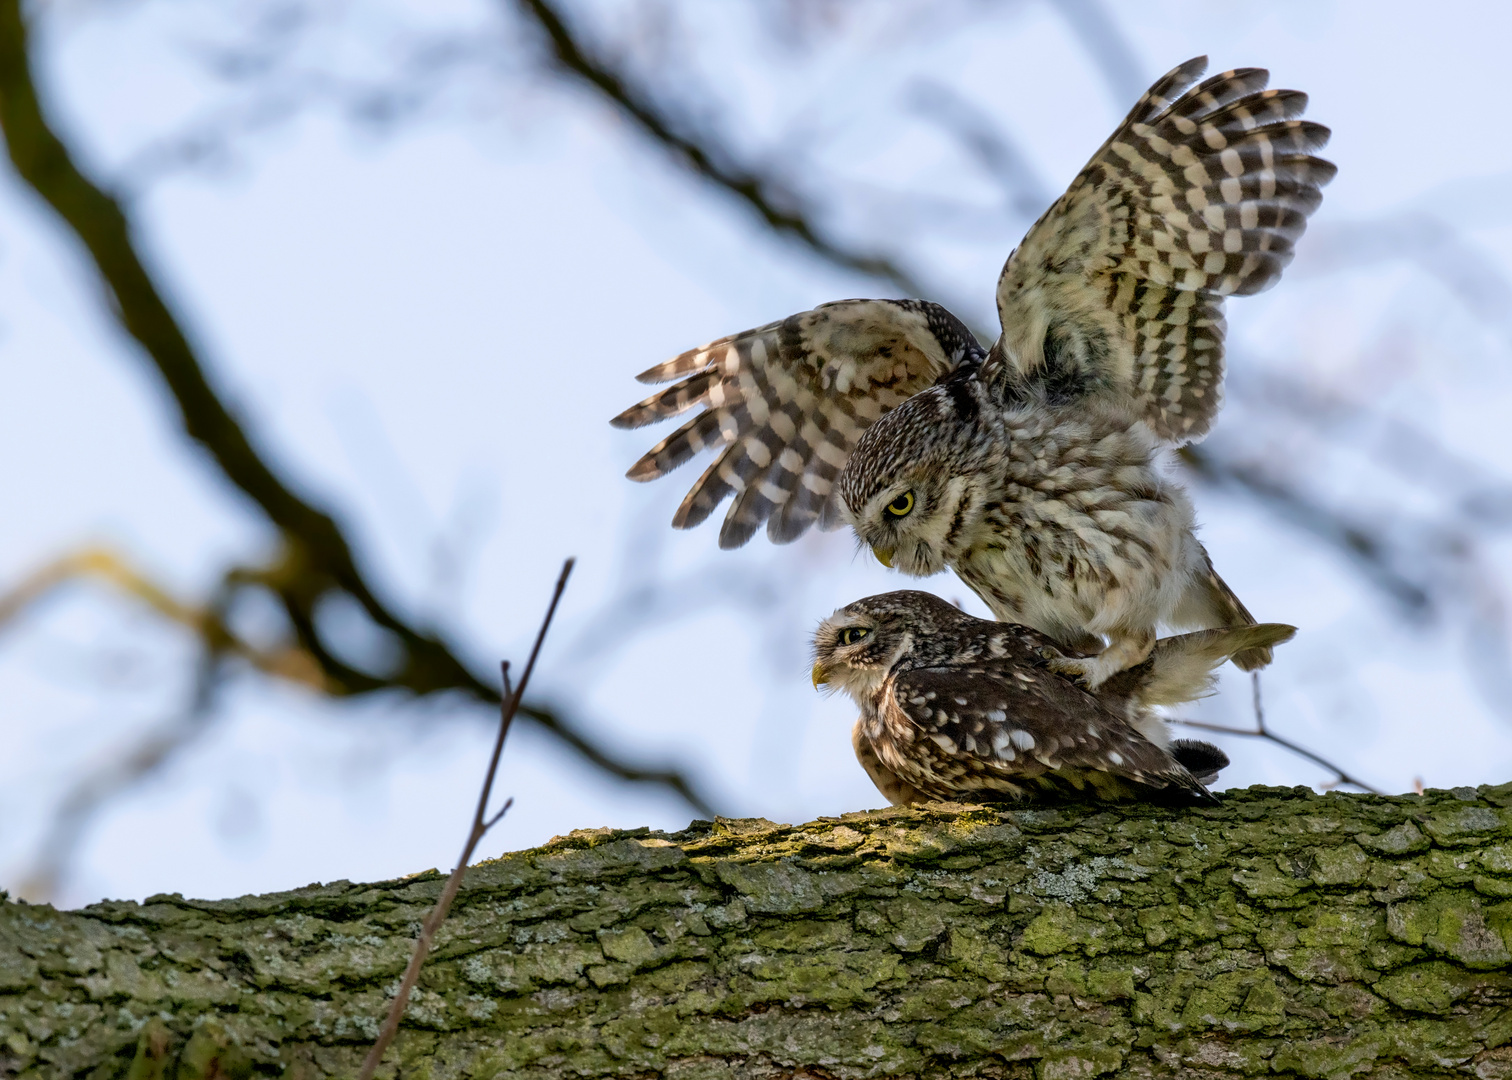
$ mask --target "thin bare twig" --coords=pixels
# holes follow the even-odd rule
[[[565,562],[518,686],[510,693],[508,661],[501,663],[502,683],[506,690],[501,699],[499,728],[468,835],[457,864],[447,881],[435,905],[425,920],[397,992],[377,1038],[360,1069],[359,1080],[371,1080],[388,1046],[392,1042],[437,932],[444,921],[460,888],[463,877],[477,845],[490,828],[502,818],[513,803],[509,798],[495,815],[485,818],[505,740],[575,561],[569,557]]]
[[[1254,730],[1242,729],[1185,719],[1174,719],[1170,721],[1187,727],[1213,732],[1253,738],[1260,738],[1274,743],[1335,773],[1338,779],[1331,785],[1346,784],[1380,796],[1385,793],[1371,785],[1359,780],[1327,759],[1271,731],[1266,724],[1261,698],[1259,672],[1252,672],[1252,696],[1256,725]]]

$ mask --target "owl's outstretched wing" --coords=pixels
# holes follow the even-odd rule
[[[1201,785],[1166,751],[1152,743],[1120,717],[1103,708],[1094,697],[1070,681],[1043,668],[1015,664],[1005,667],[990,664],[913,669],[896,675],[892,700],[920,732],[918,743],[931,754],[933,768],[957,790],[1025,785],[1040,777],[1065,781],[1068,786],[1119,787],[1118,779],[1151,788],[1180,787],[1202,792]]]
[[[1336,167],[1312,154],[1327,144],[1328,128],[1298,118],[1307,106],[1305,93],[1266,89],[1268,71],[1250,68],[1224,72],[1193,87],[1208,63],[1202,56],[1178,67],[1152,86],[1057,202],[1044,214],[1009,258],[999,281],[997,299],[1004,334],[984,373],[1042,387],[1054,399],[1108,391],[1131,400],[1161,438],[1179,444],[1205,436],[1221,404],[1224,336],[1223,296],[1254,294],[1276,283]]]
[[[673,527],[690,528],[704,521],[728,494],[736,496],[719,535],[721,548],[740,547],[767,521],[769,538],[781,544],[797,538],[818,520],[823,528],[839,524],[838,507],[830,497],[835,480],[863,431],[882,414],[928,386],[968,357],[981,358],[982,348],[960,321],[938,304],[912,300],[850,300],[836,302],[690,350],[637,376],[643,382],[681,381],[619,414],[610,423],[632,429],[702,405],[705,409],[650,450],[626,473],[631,480],[648,481],[663,476],[708,446],[720,448],[717,457],[691,489],[674,516]]]

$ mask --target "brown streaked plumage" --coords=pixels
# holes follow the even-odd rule
[[[1161,640],[1143,662],[1110,678],[1094,693],[1052,669],[1046,655],[1056,652],[1050,639],[1026,627],[975,619],[927,592],[899,591],[859,600],[835,612],[816,630],[814,681],[845,691],[862,710],[852,734],[857,758],[884,796],[897,805],[934,798],[973,801],[1054,797],[1127,800],[1170,787],[1201,794],[1228,760],[1218,748],[1193,740],[1172,741],[1155,707],[1187,702],[1209,691],[1215,668],[1238,651],[1289,641],[1295,628],[1273,624],[1208,630]]]
[[[1159,627],[1235,626],[1255,621],[1217,574],[1195,534],[1190,502],[1164,472],[1167,448],[1206,435],[1222,402],[1224,296],[1255,293],[1276,283],[1335,169],[1312,154],[1327,141],[1328,129],[1300,119],[1307,97],[1295,91],[1265,89],[1266,71],[1233,70],[1196,84],[1207,62],[1201,57],[1176,68],[1153,86],[1008,259],[996,289],[1002,336],[986,351],[944,307],[918,300],[844,300],[702,346],[642,374],[644,381],[682,381],[614,418],[617,426],[634,427],[702,405],[705,410],[656,446],[629,470],[632,479],[654,480],[708,447],[718,452],[673,519],[677,527],[695,526],[731,495],[720,544],[739,547],[765,522],[770,539],[786,543],[810,528],[848,521],[884,562],[917,576],[953,566],[1003,620],[1029,624],[1072,650],[1105,652],[1055,661],[1093,687],[1147,655]],[[1270,662],[1269,650],[1257,646],[1234,657],[1247,670]]]

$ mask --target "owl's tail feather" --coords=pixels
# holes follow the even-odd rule
[[[1176,705],[1202,696],[1210,690],[1215,669],[1227,660],[1262,652],[1269,657],[1274,646],[1290,640],[1296,633],[1296,627],[1282,624],[1255,624],[1205,630],[1163,639],[1157,642],[1148,663],[1132,670],[1140,673],[1138,684],[1131,695],[1144,705]]]
[[[1216,571],[1205,549],[1195,541],[1191,555],[1194,574],[1169,622],[1176,627],[1210,628],[1215,627],[1237,628],[1254,625],[1256,621],[1242,602]],[[1238,651],[1231,658],[1241,670],[1250,671],[1267,666],[1274,659],[1270,647],[1257,647]]]
[[[1229,627],[1243,627],[1256,625],[1255,620],[1242,602],[1210,565],[1207,583],[1211,605],[1220,619],[1219,625]],[[1230,657],[1241,670],[1252,671],[1268,666],[1273,661],[1273,651],[1269,646],[1243,649]]]
[[[1206,786],[1215,783],[1222,769],[1230,765],[1230,759],[1222,749],[1208,742],[1189,739],[1177,739],[1167,748],[1171,756],[1192,774],[1199,784]]]

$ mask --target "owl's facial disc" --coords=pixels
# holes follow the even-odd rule
[[[944,569],[962,526],[975,523],[964,521],[962,510],[970,510],[974,500],[967,494],[968,479],[958,476],[941,481],[928,475],[914,475],[900,480],[878,492],[857,517],[856,532],[884,565],[912,576],[929,576]]]
[[[884,679],[895,660],[907,646],[910,638],[887,625],[887,621],[865,613],[854,613],[842,608],[821,624],[814,636],[814,662],[811,675],[815,688],[822,686],[845,691],[853,697],[873,692]]]

